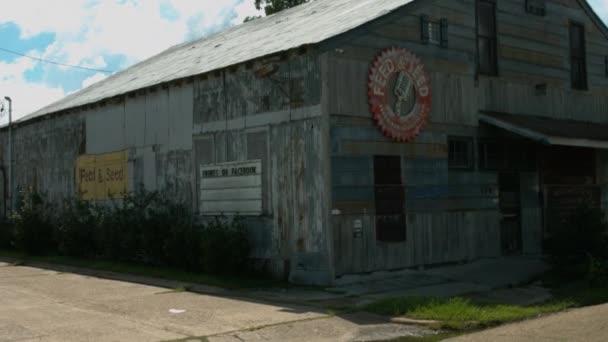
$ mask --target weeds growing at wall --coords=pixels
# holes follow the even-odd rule
[[[52,221],[52,209],[44,202],[44,196],[35,192],[30,189],[20,192],[19,208],[11,217],[14,225],[13,232],[13,240],[16,248],[28,254],[37,255],[48,253],[54,250],[56,243]]]
[[[11,221],[4,219],[0,219],[0,249],[14,249],[14,240],[13,225]]]
[[[545,249],[557,271],[569,276],[579,278],[584,277],[593,283],[602,282],[606,284],[608,280],[608,225],[604,212],[600,209],[588,206],[581,206],[572,213],[560,226],[556,227],[551,236],[546,243]]]
[[[0,222],[0,248],[15,249],[30,255],[42,255],[47,254],[113,261],[123,261],[145,265],[169,266],[184,270],[217,274],[241,274],[249,271],[249,255],[250,249],[244,224],[240,218],[217,217],[207,224],[196,224],[187,205],[171,201],[161,192],[138,191],[122,199],[101,205],[74,198],[65,200],[58,208],[50,206],[44,196],[29,189],[21,193],[21,206],[10,216],[10,222]]]

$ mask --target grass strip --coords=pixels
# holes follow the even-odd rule
[[[400,297],[381,300],[364,307],[369,311],[380,314],[394,316],[403,316],[414,319],[429,320],[435,320],[440,322],[433,328],[455,331],[480,329],[517,321],[539,316],[543,314],[551,313],[574,307],[577,303],[567,300],[563,300],[541,305],[524,307],[511,305],[488,305],[476,304],[467,298],[459,297],[445,299],[441,298],[421,297]]]
[[[167,280],[179,281],[204,285],[219,287],[226,289],[267,288],[271,288],[286,287],[285,283],[269,279],[249,276],[248,275],[238,276],[232,276],[214,275],[178,270],[173,268],[157,266],[138,265],[133,263],[85,259],[62,256],[31,256],[12,251],[0,250],[0,257],[4,257],[21,261],[25,263],[30,262],[37,262],[85,268],[93,270],[113,272],[123,274],[156,278]]]

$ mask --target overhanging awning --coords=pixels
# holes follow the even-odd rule
[[[542,117],[491,112],[480,112],[480,122],[491,125],[544,144],[553,145],[572,146],[608,149],[608,124],[600,124],[571,120],[562,120]]]

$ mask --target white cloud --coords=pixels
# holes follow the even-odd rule
[[[13,103],[13,119],[18,118],[34,111],[54,101],[61,99],[65,94],[64,90],[57,87],[53,87],[40,83],[30,83],[24,77],[24,73],[34,68],[35,64],[31,59],[25,58],[18,58],[15,62],[11,63],[0,62],[0,97],[11,96]],[[0,125],[5,125],[8,121],[8,116],[3,113],[4,115],[0,117]]]
[[[237,25],[243,23],[246,17],[252,17],[265,14],[261,11],[258,11],[255,7],[253,0],[246,0],[241,3],[235,7],[236,17],[232,20],[232,24]]]
[[[0,24],[12,23],[19,27],[22,39],[27,39],[45,32],[55,33],[55,41],[41,51],[30,51],[30,55],[62,63],[98,69],[109,69],[108,60],[113,56],[122,56],[126,61],[122,68],[158,53],[173,45],[221,29],[226,25],[241,23],[247,15],[256,15],[252,0],[70,0],[52,1],[30,0],[0,0]],[[24,58],[11,63],[0,63],[0,95],[7,93],[14,94],[15,112],[19,115],[24,115],[66,95],[65,89],[27,81],[23,74],[34,67],[36,62]],[[85,87],[102,79],[106,75],[96,74],[83,80],[81,85]],[[46,74],[56,66],[42,65],[42,71]],[[55,80],[54,84],[62,84],[64,79]],[[162,10],[171,9],[169,15]],[[59,66],[63,72],[69,69]],[[56,71],[50,77],[58,77]]]
[[[0,23],[13,22],[21,29],[22,38],[27,38],[45,32],[55,33],[56,37],[55,43],[48,47],[44,54],[44,58],[53,58],[69,64],[91,63],[98,55],[125,55],[130,63],[136,62],[159,52],[188,38],[193,38],[218,29],[231,20],[237,6],[237,17],[244,13],[252,13],[253,0],[73,0],[51,1],[29,0],[0,0],[0,8],[11,8],[2,12]],[[166,19],[161,11],[162,6],[172,8],[176,15],[176,19]]]
[[[5,22],[12,22],[20,26],[22,39],[28,38],[44,32],[78,32],[83,25],[87,20],[87,11],[85,5],[90,1],[76,0],[46,1],[33,0],[0,0],[0,7],[2,10],[2,18],[0,18],[0,23]]]

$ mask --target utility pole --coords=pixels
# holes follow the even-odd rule
[[[13,182],[12,177],[13,179],[12,166],[12,99],[6,95],[5,99],[9,105],[9,112],[8,135],[8,195],[8,206],[10,211],[12,211],[14,207],[13,204]]]

